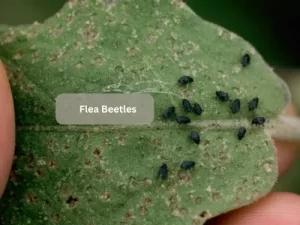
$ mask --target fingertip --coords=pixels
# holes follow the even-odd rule
[[[278,225],[284,224],[293,225],[300,225],[300,196],[292,193],[274,192],[264,197],[254,204],[238,209],[208,221],[205,225]]]
[[[279,174],[282,175],[287,171],[295,159],[296,158],[299,146],[299,143],[292,142],[285,140],[274,140],[275,145],[277,150],[277,158],[278,164]],[[296,110],[293,104],[291,102],[287,107],[284,112],[285,115],[294,116],[298,115],[297,114]]]
[[[3,64],[0,59],[0,103],[1,107],[0,116],[0,147],[1,145],[0,152],[0,197],[3,194],[10,172],[14,154],[15,144],[15,122],[13,100],[12,95],[7,75]]]

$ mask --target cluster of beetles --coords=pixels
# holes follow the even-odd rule
[[[163,118],[167,119],[171,118],[175,116],[176,120],[178,124],[187,124],[191,122],[190,118],[186,116],[182,115],[175,115],[175,106],[171,106],[167,108],[163,114]],[[184,99],[182,101],[182,106],[185,112],[189,113],[193,112],[197,115],[201,116],[203,109],[200,104],[196,103],[191,104],[190,100]],[[163,163],[160,167],[157,175],[158,179],[165,180],[168,176],[168,167],[166,163]],[[235,99],[231,101],[230,109],[234,115],[240,111],[240,99]],[[197,164],[193,161],[183,161],[179,167],[184,170],[189,170],[193,168]],[[228,93],[221,91],[216,91],[216,96],[220,101],[225,102],[230,101]],[[248,102],[248,110],[251,111],[258,107],[259,100],[258,96],[252,99],[252,100]],[[184,86],[193,82],[193,78],[189,76],[183,76],[179,78],[178,83]],[[200,142],[200,134],[196,131],[191,131],[189,135],[190,139],[197,144],[201,143]],[[252,119],[252,124],[257,125],[263,125],[266,120],[263,116],[259,116]],[[250,58],[249,54],[244,54],[241,60],[242,67],[247,67],[250,63]],[[246,133],[246,127],[240,127],[237,132],[237,139],[242,140]]]

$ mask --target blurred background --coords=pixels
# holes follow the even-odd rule
[[[287,82],[290,87],[293,96],[293,100],[299,113],[300,107],[300,75],[300,14],[296,1],[292,0],[193,0],[184,0],[198,15],[207,20],[220,25],[228,29],[241,36],[255,47],[265,59],[270,66],[274,68],[278,74]],[[35,21],[42,22],[58,11],[64,4],[67,0],[0,0],[0,24],[16,25],[21,24],[29,24]],[[300,157],[298,157],[292,168],[284,178],[280,179],[274,190],[281,191],[290,191],[300,194],[300,164]]]

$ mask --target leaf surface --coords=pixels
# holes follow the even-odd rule
[[[160,224],[203,224],[208,218],[252,202],[269,192],[277,179],[277,168],[272,140],[265,133],[263,127],[250,127],[249,122],[255,116],[263,116],[270,120],[280,115],[286,104],[286,91],[283,84],[252,46],[240,37],[218,26],[202,20],[180,1],[136,0],[80,0],[72,0],[67,3],[61,11],[44,23],[11,28],[5,27],[0,28],[0,57],[7,66],[14,96],[18,129],[16,158],[9,185],[0,207],[3,224],[99,224],[141,224],[145,225]],[[62,93],[111,93],[149,93],[155,98],[155,120],[150,126],[59,126],[55,119],[55,98]],[[184,98],[200,103],[204,110],[203,115],[188,114],[192,121],[190,125],[178,125],[175,120],[166,121],[160,116],[168,106],[175,105],[177,114],[186,115],[180,102]],[[219,90],[228,92],[231,99],[240,98],[242,111],[236,114],[231,114],[230,103],[217,100],[214,93]],[[169,178],[165,181],[157,181],[156,176],[159,166],[165,162],[169,165]],[[184,160],[194,160],[197,166],[189,171],[180,171],[180,163]],[[186,87],[179,86],[177,80],[183,75],[193,76],[194,82]],[[198,145],[187,138],[191,130],[199,131],[202,142]],[[237,140],[237,128],[244,123],[249,128],[244,139]],[[247,102],[259,96],[259,108],[249,113]],[[240,58],[246,53],[251,54],[250,66],[242,67]]]

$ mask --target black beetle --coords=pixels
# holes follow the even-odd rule
[[[231,110],[233,114],[235,114],[239,112],[240,110],[240,100],[238,99],[234,99],[236,100],[232,101],[231,106]]]
[[[167,179],[168,175],[168,168],[166,163],[164,163],[160,166],[157,176],[157,178],[163,180]]]
[[[182,105],[185,111],[188,112],[192,112],[192,106],[190,102],[186,99],[183,99],[182,101]]]
[[[196,131],[191,131],[189,136],[191,140],[192,140],[197,144],[201,143],[200,142],[200,136],[198,132]]]
[[[189,118],[185,116],[178,116],[177,115],[176,120],[179,124],[187,124],[191,122],[190,118]]]
[[[188,170],[192,169],[195,165],[195,162],[193,161],[183,161],[180,166],[180,168],[185,169],[183,170]]]
[[[172,117],[174,114],[175,116],[175,107],[173,106],[169,107],[167,109],[163,114],[163,117],[166,119]]]
[[[237,136],[239,140],[243,139],[246,133],[246,128],[242,127],[241,126],[238,130]]]
[[[248,107],[249,111],[251,111],[257,108],[258,106],[259,101],[258,97],[253,98],[251,101],[248,102]]]
[[[193,82],[193,78],[189,76],[183,76],[179,78],[178,82],[181,84],[185,85],[189,83],[192,83]]]
[[[244,54],[241,60],[241,63],[243,67],[245,67],[249,65],[250,63],[250,61],[251,59],[249,54],[245,54],[245,56]]]
[[[259,125],[263,125],[265,123],[266,119],[263,117],[260,116],[258,117],[253,118],[252,123],[252,124]]]
[[[200,115],[202,114],[203,110],[200,104],[196,103],[194,103],[194,105],[193,109],[195,113],[195,114]]]
[[[229,100],[229,96],[228,93],[221,91],[216,91],[216,95],[219,100],[224,101],[228,101]]]

